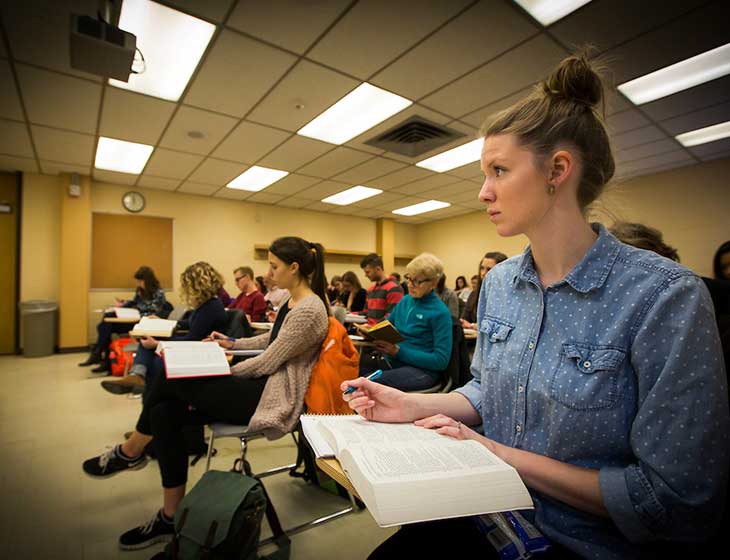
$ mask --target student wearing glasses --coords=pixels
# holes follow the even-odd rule
[[[254,322],[263,321],[266,311],[266,302],[263,295],[257,288],[254,280],[255,276],[253,270],[249,267],[243,266],[234,270],[234,278],[236,286],[240,289],[240,293],[228,307],[230,309],[238,309],[243,310],[246,315],[249,322]]]
[[[405,339],[396,345],[383,341],[375,341],[375,347],[384,356],[378,367],[383,370],[383,375],[378,379],[378,383],[406,391],[414,391],[430,388],[438,383],[450,360],[452,345],[452,320],[448,309],[434,291],[439,279],[443,274],[443,264],[437,257],[426,252],[416,257],[407,265],[405,277],[409,291],[392,310],[388,319]],[[369,375],[373,368],[373,360],[362,360],[360,375]]]

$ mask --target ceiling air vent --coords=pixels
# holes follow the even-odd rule
[[[465,134],[442,125],[429,121],[417,115],[408,119],[378,136],[367,141],[364,143],[371,146],[410,157],[415,157],[449,143],[457,138],[465,136]]]

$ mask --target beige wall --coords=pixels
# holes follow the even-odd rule
[[[700,275],[711,276],[713,255],[721,243],[730,239],[730,158],[719,160],[638,178],[613,185],[607,189],[590,219],[610,225],[617,219],[640,222],[657,228],[663,232],[665,241],[678,249],[682,263]],[[418,251],[431,251],[444,261],[449,286],[459,274],[468,277],[476,273],[478,263],[484,252],[498,250],[510,256],[520,253],[528,243],[527,237],[500,238],[484,212],[477,212],[418,226],[415,235],[418,241]]]

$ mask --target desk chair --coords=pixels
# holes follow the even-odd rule
[[[447,368],[443,373],[443,379],[430,388],[409,392],[418,393],[446,393],[460,386],[459,384],[463,362],[462,345],[464,341],[464,335],[463,328],[457,319],[452,322],[452,349],[450,359]]]

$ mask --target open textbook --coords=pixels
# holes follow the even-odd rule
[[[371,326],[359,326],[358,331],[368,340],[382,340],[390,343],[395,344],[404,340],[403,337],[397,329],[387,319]]]
[[[329,416],[302,415],[301,422],[304,433],[318,457],[335,456],[377,523],[382,527],[440,519],[532,508],[532,500],[517,471],[474,440],[459,441],[412,424],[392,424],[367,421],[357,415]]]
[[[142,317],[139,322],[135,324],[133,328],[130,332],[131,335],[136,336],[171,337],[178,321],[155,318]]]
[[[116,317],[122,319],[127,319],[131,321],[140,319],[140,315],[139,310],[135,308],[115,307],[111,307],[104,310],[106,314],[107,313],[111,312],[115,313]]]
[[[215,342],[185,341],[163,341],[158,344],[157,353],[162,353],[167,379],[178,378],[204,377],[230,375],[230,367],[224,350]]]

